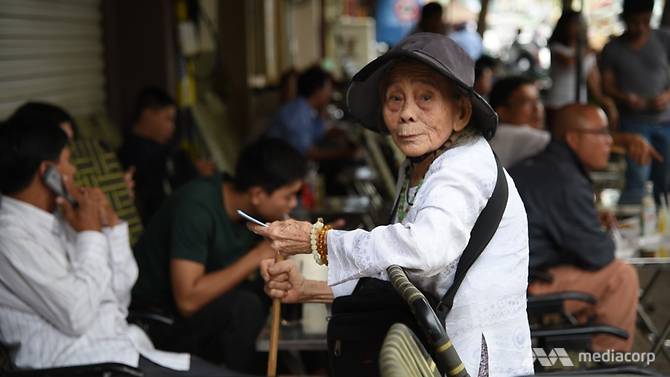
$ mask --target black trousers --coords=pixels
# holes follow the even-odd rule
[[[224,367],[214,365],[199,358],[191,355],[191,360],[190,369],[187,371],[178,371],[163,367],[143,357],[140,357],[138,368],[143,372],[145,377],[229,377],[240,377],[249,376],[238,372],[236,372]]]
[[[168,330],[170,334],[160,334],[156,342],[157,348],[167,350],[179,352],[187,352],[217,364],[223,364],[234,370],[252,373],[261,373],[265,370],[267,361],[265,357],[255,351],[255,342],[257,337],[266,321],[269,307],[269,300],[254,289],[247,287],[240,287],[217,298],[190,317],[186,318],[177,318],[174,326]]]

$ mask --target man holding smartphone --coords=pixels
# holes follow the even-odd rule
[[[138,269],[129,246],[127,222],[120,222],[103,193],[98,188],[78,188],[71,185],[76,169],[70,162],[66,134],[57,124],[49,125],[12,117],[0,127],[0,266],[0,342],[9,347],[13,363],[20,368],[40,368],[110,362],[116,362],[140,368],[146,376],[189,376],[240,375],[187,355],[157,351],[141,329],[126,322],[131,289],[136,279]],[[45,176],[49,168],[60,176],[60,188],[57,179],[48,184]],[[62,196],[65,189],[77,203],[71,203]]]
[[[133,306],[145,310],[158,310],[175,318],[175,327],[149,332],[157,344],[176,351],[193,353],[215,363],[223,363],[233,369],[248,372],[262,372],[264,358],[255,352],[255,340],[266,320],[269,303],[262,291],[262,280],[257,278],[257,288],[248,278],[257,271],[261,260],[274,257],[275,253],[267,241],[263,241],[246,228],[247,220],[239,214],[238,209],[264,222],[283,219],[297,204],[296,194],[300,191],[306,170],[306,161],[297,150],[279,139],[264,139],[246,147],[239,156],[234,177],[218,174],[193,180],[176,191],[164,202],[145,229],[134,249],[140,272],[137,284],[133,290]]]

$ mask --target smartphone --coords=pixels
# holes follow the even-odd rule
[[[248,220],[256,224],[261,226],[268,227],[268,225],[267,224],[260,221],[261,220],[256,219],[242,211],[238,209],[237,212],[239,215]]]
[[[67,190],[60,174],[54,165],[49,165],[47,169],[44,174],[43,178],[46,185],[57,195],[66,199],[70,204],[75,205],[77,204],[76,201],[70,194]]]

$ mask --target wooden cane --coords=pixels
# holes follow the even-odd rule
[[[276,373],[278,349],[278,343],[280,334],[281,312],[281,299],[274,298],[272,304],[272,316],[268,360],[267,377],[276,377]],[[275,257],[275,263],[276,263],[284,259],[278,252]]]

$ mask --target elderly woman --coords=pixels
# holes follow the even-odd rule
[[[332,301],[334,297],[351,294],[359,278],[370,277],[389,280],[385,271],[391,264],[404,267],[411,281],[426,292],[441,298],[454,281],[456,268],[476,220],[492,195],[497,177],[497,167],[494,155],[487,141],[495,132],[497,116],[484,100],[473,91],[473,63],[463,50],[448,38],[433,33],[418,33],[409,37],[383,56],[368,64],[353,79],[347,94],[348,109],[365,127],[388,133],[407,159],[400,169],[395,223],[370,230],[337,231],[323,225],[291,220],[270,223],[268,228],[250,225],[253,231],[270,239],[275,249],[285,255],[313,252],[317,261],[328,265],[328,282],[304,280],[291,261],[265,261],[262,266],[268,294],[285,302]],[[509,194],[503,217],[492,239],[468,272],[455,297],[454,304],[445,321],[449,334],[470,375],[477,375],[488,368],[490,376],[525,375],[533,373],[529,327],[526,314],[526,296],[528,261],[528,235],[525,209],[511,178],[506,174]]]

